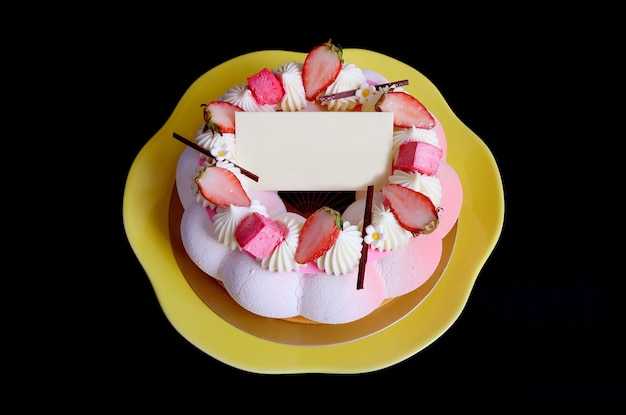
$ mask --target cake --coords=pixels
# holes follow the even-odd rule
[[[220,97],[208,97],[206,102],[199,103],[198,128],[194,138],[185,138],[173,131],[173,136],[186,144],[179,158],[176,173],[176,190],[184,211],[180,221],[180,234],[185,251],[194,264],[223,287],[237,304],[257,316],[316,324],[343,324],[359,320],[393,299],[415,290],[430,278],[441,261],[443,240],[456,224],[463,201],[462,187],[456,172],[446,161],[447,143],[444,129],[435,115],[403,88],[410,80],[390,81],[382,74],[366,68],[360,68],[345,59],[342,48],[330,41],[312,47],[303,62],[277,62],[276,68],[264,68],[224,91]],[[320,113],[362,114],[366,118],[378,114],[391,114],[383,146],[388,149],[383,182],[346,190],[256,188],[259,177],[239,162],[244,138],[243,113],[274,114],[307,114],[308,120]],[[280,160],[268,160],[268,170],[289,177]],[[339,126],[330,122],[322,128],[335,131]],[[302,159],[307,154],[291,154],[289,159]],[[279,120],[274,127],[280,131],[284,125]],[[347,165],[351,153],[342,153]],[[324,160],[319,160],[319,169],[325,169]]]

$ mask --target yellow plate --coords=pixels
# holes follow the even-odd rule
[[[403,88],[419,99],[438,118],[445,130],[448,144],[447,162],[456,170],[462,183],[464,196],[454,250],[444,273],[437,284],[423,302],[405,317],[382,331],[356,341],[334,345],[314,347],[297,346],[266,340],[245,332],[227,322],[210,309],[196,294],[187,282],[178,265],[172,248],[169,230],[169,211],[177,161],[185,145],[172,138],[173,131],[187,137],[193,137],[198,127],[198,104],[216,98],[228,87],[241,84],[242,80],[266,67],[272,68],[289,61],[303,61],[307,54],[287,51],[261,51],[240,56],[211,69],[195,81],[185,93],[164,126],[147,143],[138,154],[129,171],[124,194],[123,207],[124,226],[130,243],[151,282],[164,313],[175,328],[189,341],[201,350],[224,363],[246,371],[270,374],[303,373],[362,373],[378,370],[395,364],[417,353],[442,335],[458,317],[466,303],[475,281],[497,242],[502,230],[504,215],[504,199],[502,182],[495,159],[484,143],[456,117],[434,85],[418,71],[399,61],[375,52],[359,49],[344,49],[344,56],[357,66],[377,71],[390,80],[409,79],[409,85]]]

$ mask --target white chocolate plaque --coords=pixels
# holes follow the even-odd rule
[[[249,190],[325,191],[365,190],[371,184],[378,190],[386,183],[391,171],[391,157],[393,134],[393,112],[323,112],[235,112],[237,155],[237,164],[259,177],[258,182],[249,181]]]

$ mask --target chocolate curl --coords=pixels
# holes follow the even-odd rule
[[[349,97],[355,95],[357,90],[355,89],[341,92],[334,94],[327,95],[319,97],[319,101],[322,102]],[[408,80],[403,80],[382,84],[376,85],[375,88],[379,89],[387,87],[392,88],[408,85]]]
[[[173,137],[196,150],[200,152],[208,157],[212,160],[214,160],[213,156],[208,149],[201,146],[190,140],[189,140],[174,132]],[[241,173],[248,177],[258,183],[259,178],[258,176],[245,169],[238,165],[233,163],[234,166],[240,169]]]
[[[366,203],[365,207],[364,218],[362,228],[362,239],[363,237],[362,246],[361,257],[359,263],[357,283],[357,289],[363,289],[364,285],[364,277],[367,260],[369,246],[365,241],[365,237],[367,234],[366,228],[371,224],[372,208],[374,186],[370,185],[367,189]]]

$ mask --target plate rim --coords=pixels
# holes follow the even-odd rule
[[[394,365],[421,351],[442,335],[456,320],[465,306],[475,282],[499,240],[504,221],[504,191],[498,167],[493,155],[482,140],[458,119],[433,83],[417,70],[394,58],[367,49],[344,49],[344,57],[360,67],[375,70],[381,66],[392,80],[398,74],[415,82],[405,88],[423,102],[437,117],[443,125],[449,148],[447,161],[455,168],[463,186],[464,199],[460,214],[456,245],[447,268],[437,285],[419,306],[401,320],[380,332],[353,342],[327,346],[297,346],[267,341],[244,332],[224,321],[200,300],[182,275],[172,251],[168,232],[169,200],[175,175],[175,165],[184,145],[170,138],[172,130],[192,136],[199,125],[187,122],[187,111],[193,111],[201,95],[219,94],[230,85],[234,85],[256,70],[292,60],[302,61],[307,54],[300,52],[269,50],[253,52],[233,58],[207,71],[191,84],[161,129],[142,147],[130,167],[124,190],[123,205],[123,224],[131,247],[149,278],[162,310],[175,329],[192,344],[217,360],[242,370],[268,374],[309,373],[365,373]],[[207,81],[220,79],[207,90]]]

